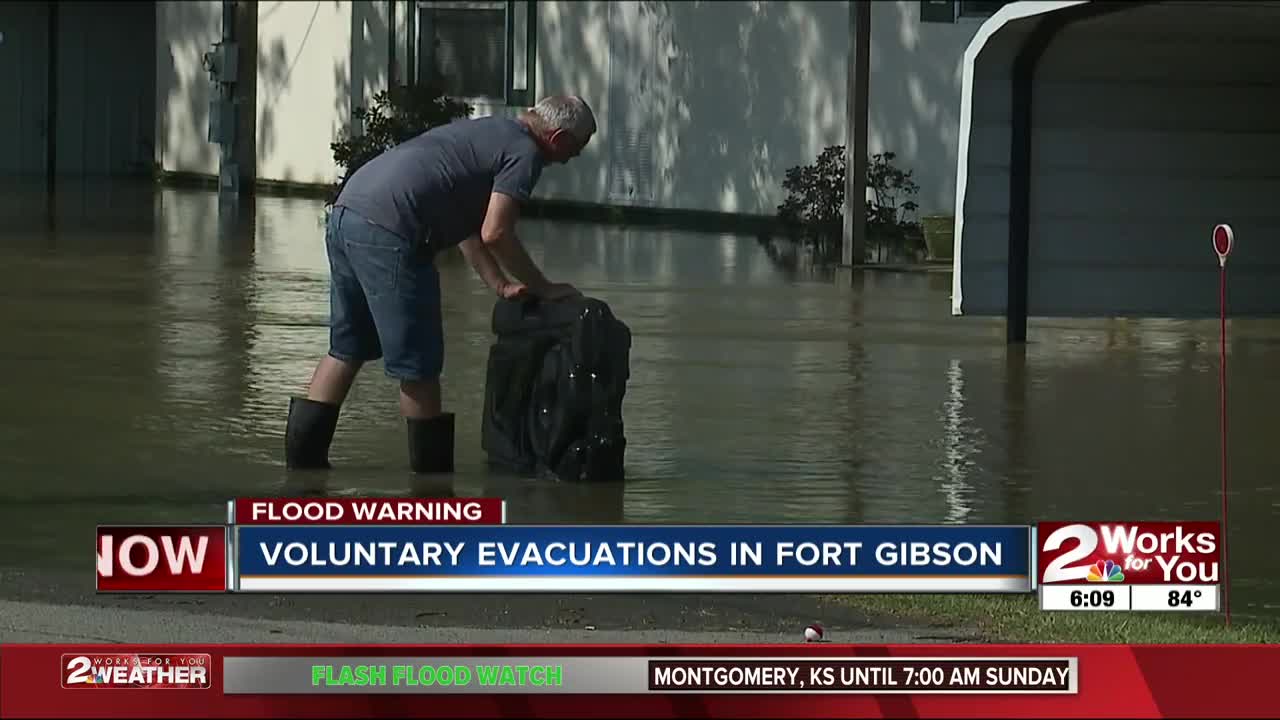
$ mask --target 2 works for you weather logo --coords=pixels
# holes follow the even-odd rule
[[[173,654],[93,653],[62,655],[62,687],[68,689],[207,689],[211,687],[211,657],[207,654],[189,653]]]
[[[1037,527],[1037,560],[1040,584],[1121,583],[1131,585],[1183,584],[1218,584],[1220,575],[1220,528],[1217,522],[1058,522],[1040,523]]]

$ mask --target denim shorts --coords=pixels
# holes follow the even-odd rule
[[[443,370],[443,335],[439,278],[432,256],[424,244],[411,242],[371,222],[348,208],[333,206],[326,230],[326,244],[331,273],[330,300],[330,355],[345,362],[361,363],[383,358],[386,375],[401,381],[437,381]]]

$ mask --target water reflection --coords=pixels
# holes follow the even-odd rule
[[[947,372],[947,396],[942,413],[944,458],[941,469],[940,486],[945,499],[947,511],[944,522],[959,524],[963,523],[974,513],[969,499],[974,489],[967,479],[967,475],[974,462],[972,458],[976,450],[974,434],[964,413],[964,377],[960,361],[952,359]]]
[[[534,481],[491,472],[480,450],[480,416],[493,296],[455,254],[441,259],[446,339],[445,402],[458,413],[457,474],[428,480],[408,473],[406,436],[392,384],[376,363],[360,375],[340,422],[332,473],[289,475],[280,466],[287,396],[303,387],[327,342],[327,274],[321,202],[263,197],[226,216],[211,192],[91,189],[59,194],[59,225],[23,221],[25,205],[7,196],[3,210],[17,218],[0,229],[0,320],[9,331],[0,369],[13,379],[10,406],[23,409],[0,416],[0,448],[6,459],[0,486],[0,564],[34,562],[80,569],[83,546],[69,539],[99,523],[218,520],[226,497],[253,494],[502,496],[514,522],[1019,522],[1071,518],[1215,519],[1218,505],[1217,326],[1213,322],[1056,320],[1033,323],[1029,345],[1007,349],[1000,321],[950,317],[948,274],[863,273],[846,282],[778,267],[754,238],[532,221],[521,232],[548,273],[607,301],[633,331],[632,378],[625,404],[628,483],[582,487]],[[1268,528],[1280,514],[1270,428],[1280,337],[1274,322],[1240,321],[1231,323],[1233,575],[1242,584],[1232,598],[1242,613],[1280,602]]]

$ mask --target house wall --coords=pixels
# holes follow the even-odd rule
[[[328,145],[352,123],[351,109],[365,104],[387,86],[390,30],[387,3],[374,1],[277,0],[257,3],[257,66],[242,64],[240,73],[256,73],[256,119],[253,127],[238,127],[238,133],[253,132],[255,147],[258,179],[308,184],[331,184],[340,174]],[[215,94],[202,63],[203,56],[221,36],[221,3],[216,0],[186,2],[156,2],[158,33],[157,51],[158,161],[165,171],[217,175],[219,146],[208,142],[208,106]]]
[[[538,90],[579,92],[591,100],[601,122],[601,134],[575,166],[549,172],[540,188],[544,196],[595,203],[770,214],[785,197],[781,184],[789,167],[813,162],[824,147],[845,143],[847,61],[851,36],[846,2],[690,2],[672,3],[548,1],[538,3]],[[954,206],[963,53],[982,20],[964,17],[953,23],[921,22],[919,1],[899,0],[873,3],[870,56],[868,149],[870,153],[894,152],[897,166],[914,172],[921,214],[950,213]]]
[[[560,92],[580,93],[592,103],[601,127],[597,138],[573,166],[547,171],[539,191],[543,197],[604,204],[771,214],[782,199],[780,183],[788,167],[811,162],[824,147],[844,142],[845,69],[849,40],[846,6],[842,3],[688,2],[552,2],[538,4],[537,94]]]
[[[341,174],[328,145],[353,124],[352,110],[370,103],[373,95],[387,88],[389,35],[387,3],[363,0],[352,2],[277,0],[259,3],[258,28],[259,45],[256,136],[259,178],[277,181],[322,184],[334,182]]]
[[[771,215],[784,197],[782,184],[787,168],[812,162],[825,147],[845,143],[847,65],[851,36],[846,2],[671,2],[543,0],[536,5],[536,95],[573,91],[586,97],[599,117],[600,133],[574,165],[547,169],[538,192],[544,198],[602,204]],[[276,1],[259,3],[255,140],[258,178],[303,183],[329,183],[339,174],[327,145],[351,122],[350,110],[386,86],[393,24],[398,62],[407,65],[412,3],[397,2],[394,23],[385,2]],[[979,22],[965,18],[955,23],[921,23],[919,1],[875,2],[872,14],[869,150],[897,153],[896,165],[914,172],[921,213],[950,212],[954,201],[961,57]],[[206,141],[210,85],[199,59],[220,34],[219,2],[157,2],[160,162],[166,170],[214,174],[217,169],[217,147]],[[518,108],[477,103],[476,115],[513,114]]]
[[[221,3],[217,0],[166,0],[155,3],[157,33],[155,63],[156,115],[156,163],[163,171],[218,175],[218,147],[208,142],[209,101],[213,96],[207,72],[202,65],[203,54],[221,37]]]
[[[919,204],[918,216],[954,213],[964,52],[985,18],[961,17],[953,23],[921,22],[921,3],[913,0],[895,0],[891,2],[872,2],[869,92],[868,152],[872,153],[895,152],[894,165],[911,172],[920,189],[915,201]],[[841,67],[840,77],[843,82],[845,68]]]

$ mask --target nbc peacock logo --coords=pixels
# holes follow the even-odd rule
[[[1106,561],[1100,560],[1090,567],[1086,579],[1089,582],[1124,582],[1124,575],[1119,566],[1108,558]]]

